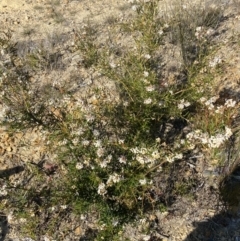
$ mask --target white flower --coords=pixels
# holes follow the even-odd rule
[[[87,122],[93,122],[95,119],[96,118],[92,115],[87,115],[86,118]]]
[[[110,62],[109,64],[111,68],[116,68],[116,64],[114,62]]]
[[[66,145],[68,141],[66,140],[68,139],[63,139],[63,141],[59,142],[59,145]]]
[[[100,162],[100,164],[99,164],[101,168],[106,168],[108,163],[105,159],[104,161]]]
[[[26,238],[22,240],[24,241],[36,241],[30,238],[26,237]],[[44,241],[45,241],[45,240],[44,239]]]
[[[104,154],[105,149],[101,147],[97,149],[97,155],[98,157],[102,157]]]
[[[203,30],[203,27],[202,26],[198,26],[196,29],[196,32],[199,32]]]
[[[73,144],[76,145],[79,143],[79,139],[78,138],[74,138],[72,141]]]
[[[129,104],[129,102],[125,101],[123,102],[123,106],[127,107]]]
[[[143,77],[148,77],[149,76],[149,72],[145,71],[144,71],[143,75],[145,76]]]
[[[179,101],[181,102],[178,104],[178,109],[180,109],[180,110],[185,108],[186,107],[190,106],[190,102],[186,101],[183,99]]]
[[[148,153],[147,152],[147,149],[145,148],[141,148],[139,151],[139,153],[144,154]]]
[[[138,148],[136,146],[135,148],[131,148],[130,151],[135,154],[139,153],[138,152]]]
[[[204,28],[200,26],[196,28],[195,37],[198,39],[203,39],[204,37]]]
[[[225,135],[226,139],[229,139],[232,135],[233,134],[231,128],[230,128],[226,126],[225,127]]]
[[[67,210],[67,205],[61,205],[60,207],[65,210],[66,208]]]
[[[11,109],[5,105],[1,105],[3,106],[0,106],[0,121],[1,121],[5,120],[7,112]]]
[[[169,29],[169,26],[166,22],[163,26],[163,28],[167,29],[168,27]]]
[[[83,140],[82,143],[83,146],[85,146],[89,145],[90,141],[88,140]]]
[[[112,159],[112,155],[111,154],[107,156],[106,159],[107,162],[110,163]]]
[[[2,185],[1,189],[0,190],[0,196],[6,196],[8,193],[6,189],[8,187],[6,185]]]
[[[43,241],[56,241],[52,239],[51,240],[46,236],[44,236]],[[25,239],[25,241],[26,241],[26,240]]]
[[[150,235],[142,235],[142,237],[141,237],[143,241],[148,241],[152,238],[151,237]]]
[[[137,11],[138,7],[137,5],[133,5],[132,8],[133,11]]]
[[[181,153],[177,154],[174,156],[174,159],[182,159],[183,158],[183,154]]]
[[[124,156],[120,156],[118,159],[120,163],[126,164],[126,157]]]
[[[14,219],[13,211],[12,211],[7,215],[7,219],[10,224],[11,224]]]
[[[202,97],[199,99],[202,104],[204,102],[208,100],[204,97]]]
[[[218,98],[217,96],[214,96],[210,98],[210,99],[205,102],[205,105],[209,105],[213,103],[215,103]]]
[[[213,68],[222,63],[222,59],[219,57],[214,57],[214,59],[209,62],[209,67],[212,67]]]
[[[214,108],[213,102],[214,104],[218,98],[217,96],[214,96],[210,98],[210,99],[205,102],[205,104],[209,110],[213,110]]]
[[[100,163],[100,167],[104,168],[108,166],[106,165],[111,162],[112,158],[112,155],[109,155]]]
[[[163,35],[164,32],[161,28],[158,32],[158,33],[160,36]]]
[[[223,114],[224,110],[223,106],[217,106],[217,110],[216,108],[215,113],[222,114]]]
[[[80,135],[84,134],[84,129],[81,127],[77,129],[74,133],[75,134],[80,136]]]
[[[100,132],[98,130],[94,129],[93,131],[93,135],[96,137],[100,135]]]
[[[143,219],[139,219],[139,223],[142,224],[146,224],[147,221],[146,218],[141,218]]]
[[[146,90],[149,92],[151,92],[155,90],[155,87],[152,85],[148,86],[147,85]]]
[[[224,105],[228,108],[230,107],[234,107],[236,105],[236,101],[231,99],[227,99]]]
[[[140,164],[144,165],[145,164],[145,160],[142,156],[138,155],[137,154],[136,159]]]
[[[123,144],[124,143],[124,139],[119,139],[118,142],[119,144]]]
[[[222,134],[217,134],[216,136],[212,136],[210,137],[208,142],[208,146],[212,148],[216,148],[220,147],[223,142],[224,144],[225,138]]]
[[[96,147],[101,147],[101,140],[97,140],[92,144]]]
[[[86,220],[87,216],[86,216],[82,214],[80,216],[81,221],[82,220]]]
[[[209,36],[214,34],[215,32],[213,28],[209,28],[206,32],[206,35]]]
[[[112,174],[114,175],[110,175],[107,181],[107,186],[112,186],[112,184],[120,182],[121,178],[121,176],[116,173]]]
[[[160,106],[164,106],[165,102],[164,101],[160,101],[158,105]]]
[[[91,165],[90,164],[90,159],[88,158],[84,160],[84,164],[87,166]]]
[[[147,182],[146,179],[140,179],[139,182],[141,185],[146,185]]]
[[[174,160],[175,159],[171,156],[167,156],[166,159],[167,162],[172,163]]]
[[[151,57],[151,55],[147,54],[145,54],[144,57],[146,59],[150,59]]]
[[[19,219],[20,223],[26,223],[27,221],[27,219],[25,218],[21,218]]]
[[[161,141],[161,139],[159,137],[155,139],[156,143],[160,143]]]
[[[154,167],[153,166],[155,163],[155,159],[154,159],[150,157],[148,157],[146,161],[148,163],[147,167],[148,165],[148,168]]]
[[[83,168],[83,164],[79,162],[78,162],[75,167],[77,168],[75,169],[81,170]]]
[[[160,157],[160,153],[159,152],[155,150],[155,151],[152,152],[151,156],[156,159]]]
[[[187,5],[183,4],[182,7],[183,9],[187,9]]]
[[[107,193],[106,186],[104,183],[100,183],[98,187],[98,194],[103,196]]]
[[[152,100],[153,99],[149,98],[144,100],[144,104],[148,104],[147,105],[152,103]]]
[[[203,133],[203,134],[200,139],[202,143],[203,144],[207,144],[209,142],[209,138],[207,133]]]
[[[144,79],[142,79],[143,83],[147,84],[151,84],[150,83],[148,80]]]

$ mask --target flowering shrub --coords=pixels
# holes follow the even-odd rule
[[[198,72],[204,63],[202,54],[207,53],[205,44],[211,34],[210,23],[204,20],[205,26],[191,26],[190,33],[191,40],[197,45],[197,63],[183,57],[184,67],[187,74],[186,82],[174,85],[169,84],[163,85],[161,80],[161,74],[158,68],[159,54],[165,39],[171,29],[175,29],[174,23],[169,23],[159,16],[158,0],[131,1],[132,8],[135,12],[134,18],[120,24],[119,31],[130,33],[134,40],[131,46],[119,54],[107,45],[98,45],[93,28],[87,25],[76,41],[75,49],[82,54],[84,67],[89,71],[92,67],[114,86],[112,94],[106,86],[96,87],[88,99],[61,90],[64,84],[59,81],[55,81],[48,87],[49,93],[34,88],[30,78],[18,79],[16,68],[1,73],[1,92],[4,102],[0,115],[1,120],[12,124],[37,125],[43,126],[49,133],[49,145],[58,156],[58,161],[65,173],[61,180],[65,186],[55,185],[61,191],[61,195],[56,195],[53,204],[58,203],[64,209],[69,206],[75,210],[82,213],[97,210],[99,214],[99,237],[111,238],[118,233],[122,225],[147,211],[159,208],[168,203],[163,201],[164,190],[159,190],[160,195],[156,191],[155,178],[168,171],[164,169],[164,164],[184,160],[187,153],[197,148],[208,149],[218,149],[233,135],[230,125],[235,113],[235,107],[238,103],[232,99],[227,99],[223,105],[217,105],[218,96],[211,97],[210,91],[205,91],[206,83],[198,80]],[[181,21],[179,26],[181,47],[184,56],[186,46],[181,44],[189,43]],[[211,68],[221,63],[220,59],[214,58],[207,66]],[[5,195],[5,186],[2,187],[1,195]],[[186,125],[191,129],[184,133]],[[112,45],[118,45],[112,41]],[[16,72],[16,76],[10,74]]]

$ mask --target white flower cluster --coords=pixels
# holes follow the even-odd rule
[[[148,60],[149,58],[150,60],[151,56],[150,54],[146,54],[145,53],[144,58]]]
[[[206,40],[207,38],[213,35],[215,31],[211,28],[207,29],[201,26],[198,26],[195,31],[195,37],[199,40],[207,41]]]
[[[108,155],[104,160],[99,163],[101,164],[99,164],[101,168],[106,168],[109,163],[110,163],[112,159],[112,155]]]
[[[146,185],[147,184],[147,180],[144,178],[145,179],[140,179],[139,181],[140,185]]]
[[[179,160],[183,158],[183,154],[182,153],[178,153],[174,155],[170,155],[166,157],[167,162],[171,163],[175,161],[175,160]]]
[[[148,98],[144,100],[144,104],[148,105],[152,103],[152,99],[150,98]]]
[[[136,160],[142,165],[143,165],[147,164],[149,168],[153,166],[157,158],[158,159],[160,156],[160,152],[159,154],[158,150],[147,150],[146,148],[142,148],[134,147],[136,148],[132,148],[131,151],[133,153],[136,155]]]
[[[100,183],[98,187],[98,194],[102,196],[103,196],[107,193],[106,186],[104,183]]]
[[[236,101],[232,99],[227,99],[224,105],[224,106],[228,108],[231,108],[235,107],[236,103]]]
[[[214,108],[214,104],[218,98],[218,96],[215,96],[211,97],[211,98],[207,100],[205,97],[201,97],[200,100],[200,102],[206,105],[209,110],[213,110]]]
[[[118,159],[119,163],[124,164],[126,164],[127,160],[125,156],[120,156]]]
[[[8,187],[5,185],[3,185],[0,190],[0,196],[6,196],[8,193],[6,189]]]
[[[204,104],[209,110],[214,110],[215,108],[214,104],[217,100],[220,97],[216,96],[214,96],[207,100],[205,97],[201,97],[200,100],[200,102]],[[223,106],[217,106],[215,112],[218,113],[223,113],[224,109],[227,108],[231,108],[236,107],[234,106],[238,103],[235,100],[231,99],[227,99],[224,104]]]
[[[103,196],[107,194],[107,190],[106,188],[107,186],[110,187],[114,184],[118,183],[119,182],[123,179],[123,177],[116,173],[112,173],[114,174],[110,175],[108,179],[106,184],[102,182],[103,183],[100,183],[98,187],[98,191],[97,191],[99,195]]]
[[[149,76],[149,72],[148,71],[144,71],[143,74],[144,77],[148,77]]]
[[[223,60],[219,57],[217,56],[213,58],[209,63],[209,67],[214,68],[223,62]]]
[[[112,185],[121,181],[122,177],[116,173],[115,173],[111,175],[110,175],[107,181],[107,186],[112,186]]]
[[[186,107],[190,106],[190,102],[186,101],[184,99],[180,100],[180,103],[178,105],[178,109],[182,110],[183,109]]]
[[[81,170],[83,168],[83,164],[80,162],[78,162],[75,167],[77,168],[75,169]]]
[[[196,130],[187,134],[187,136],[186,136],[189,143],[191,143],[194,141],[199,141],[203,144],[205,145],[205,144],[210,148],[217,148],[221,146],[224,142],[230,138],[232,134],[232,130],[228,127],[226,125],[225,129],[225,133],[221,134],[219,133],[213,136],[210,136],[206,133],[204,133],[200,130]]]
[[[149,92],[151,92],[155,90],[155,86],[151,85],[150,85],[146,87],[146,91]]]
[[[2,105],[0,109],[0,121],[4,121],[6,117],[7,112],[9,111],[9,107],[8,107],[4,105]]]

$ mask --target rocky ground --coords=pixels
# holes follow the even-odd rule
[[[0,0],[0,15],[1,31],[11,30],[12,40],[17,42],[19,56],[23,57],[39,48],[48,49],[50,53],[47,57],[53,59],[50,65],[37,72],[34,78],[36,85],[44,86],[48,82],[61,80],[71,84],[66,86],[68,91],[86,91],[94,85],[105,83],[96,81],[98,76],[94,72],[88,73],[81,65],[82,57],[71,50],[76,38],[76,30],[82,29],[89,20],[102,30],[99,40],[104,39],[111,23],[131,16],[132,12],[130,4],[123,0],[79,0],[75,1],[67,0]],[[203,240],[240,240],[240,219],[236,210],[230,210],[224,213],[224,206],[219,195],[219,184],[225,174],[222,170],[216,170],[214,164],[196,154],[195,162],[177,163],[172,166],[172,175],[179,175],[179,170],[184,174],[197,179],[196,196],[193,200],[191,197],[176,197],[174,202],[168,210],[155,212],[146,218],[151,221],[154,232],[150,240],[178,241]],[[0,128],[0,178],[10,176],[16,181],[22,182],[28,174],[27,170],[31,169],[31,163],[38,163],[44,158],[54,164],[55,160],[45,139],[45,132],[40,128],[29,129],[24,132],[11,133],[4,127]],[[240,22],[240,1],[220,1],[215,4],[222,4],[224,8],[224,15],[215,33],[213,41],[218,46],[215,56],[224,63],[224,70],[215,79],[214,90],[218,93],[225,88],[229,94],[233,96],[239,103],[240,97],[240,50],[239,46]],[[42,236],[39,240],[91,240],[95,239],[91,235],[91,227],[86,223],[90,223],[89,217],[77,217],[62,207],[62,210],[56,210],[56,215],[64,217],[57,225],[55,237]],[[2,240],[15,241],[32,240],[25,236],[21,227],[23,222],[29,222],[22,219],[16,220],[12,218],[10,210],[1,210],[1,219]],[[239,154],[237,146],[240,142],[236,139],[233,154],[228,157],[226,153],[232,148],[228,147],[222,154],[226,156],[224,166],[229,167],[234,161],[238,162]],[[176,56],[166,57],[165,78],[174,78],[176,74],[172,69],[172,65],[177,65]],[[140,235],[137,229],[129,226],[121,240],[126,240],[126,236],[133,240],[149,240]],[[166,49],[166,54],[173,53],[173,49]],[[61,170],[56,174],[60,176],[65,172]],[[162,1],[162,6],[166,7],[166,2]],[[0,185],[4,186],[4,181],[0,180]],[[122,42],[123,47],[128,42]],[[70,83],[74,78],[74,85]]]

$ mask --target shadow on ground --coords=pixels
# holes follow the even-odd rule
[[[192,224],[196,227],[194,231],[188,235],[188,237],[183,241],[239,241],[240,239],[240,219],[239,217],[235,217],[227,212],[222,212],[222,213],[215,215],[213,218],[199,222],[195,222]]]
[[[237,165],[234,166],[232,172],[221,181],[219,188],[219,193],[222,200],[227,210],[223,211],[211,218],[200,222],[192,223],[196,227],[194,231],[188,235],[188,237],[183,241],[240,241],[240,168],[239,161],[237,161]]]
[[[8,231],[8,224],[7,217],[4,213],[0,212],[0,241],[4,241],[7,233]]]

